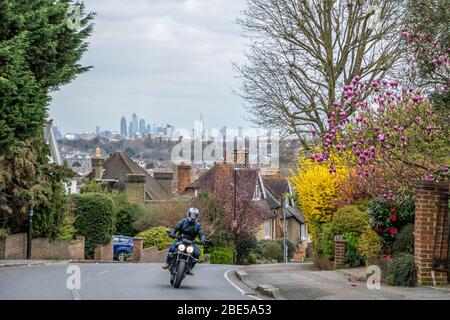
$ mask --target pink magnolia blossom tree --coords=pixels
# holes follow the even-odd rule
[[[356,182],[364,191],[376,196],[403,189],[410,189],[418,179],[428,179],[437,180],[448,179],[448,169],[450,151],[449,142],[450,133],[449,126],[449,116],[435,113],[431,106],[430,99],[419,90],[412,88],[400,87],[397,81],[375,80],[368,82],[363,82],[358,75],[344,89],[342,102],[333,102],[334,111],[328,116],[329,130],[324,136],[321,147],[325,151],[311,155],[313,159],[320,162],[328,160],[331,151],[343,152],[350,149],[357,158],[357,163],[354,173]],[[330,173],[334,172],[333,163],[330,163]]]

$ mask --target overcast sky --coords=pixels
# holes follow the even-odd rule
[[[94,68],[54,94],[49,113],[63,133],[72,132],[94,132],[96,124],[103,130],[120,131],[120,116],[125,115],[129,123],[133,111],[152,124],[169,122],[179,128],[191,129],[202,112],[206,127],[218,128],[224,125],[231,128],[252,126],[242,118],[246,115],[241,99],[231,92],[240,86],[240,82],[232,68],[231,61],[243,62],[244,40],[241,36],[241,29],[234,21],[246,4],[244,0],[86,0],[87,10],[97,12],[93,35],[89,38],[90,46],[82,60],[83,65],[92,65]]]

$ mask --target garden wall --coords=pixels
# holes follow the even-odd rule
[[[438,184],[433,181],[420,181],[416,187],[415,221],[414,232],[414,250],[415,262],[417,269],[417,280],[420,285],[439,284],[444,284],[448,282],[448,277],[446,272],[441,272],[435,271],[433,276],[433,258],[439,258],[444,261],[447,261],[447,269],[449,268],[448,263],[448,234],[449,212],[445,213],[445,207],[448,206],[448,198],[442,196],[443,194],[448,193],[450,188],[449,183],[440,183]]]
[[[44,260],[48,259],[65,260],[84,260],[84,237],[80,236],[75,240],[51,240],[47,238],[36,238],[32,239],[32,246],[31,259],[40,259]],[[0,241],[0,259],[26,259],[27,247],[27,234],[25,233],[11,235]]]
[[[108,244],[99,246],[96,247],[94,251],[94,260],[102,260],[104,261],[109,260],[113,260],[113,241],[111,240]]]
[[[133,238],[133,250],[134,262],[149,263],[161,263],[165,262],[168,253],[168,249],[164,250],[160,250],[156,247],[152,247],[144,249],[143,246],[143,238]]]

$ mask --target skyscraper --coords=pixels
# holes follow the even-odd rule
[[[138,132],[139,132],[138,123],[138,119],[136,113],[133,113],[132,116],[132,134],[134,134]]]
[[[128,132],[128,137],[131,138],[132,138],[134,133],[133,132],[133,128],[131,120],[129,123]]]
[[[143,135],[147,134],[146,130],[146,126],[145,121],[144,119],[140,119],[139,124],[139,132]]]
[[[127,125],[125,116],[122,116],[121,118],[120,129],[120,133],[123,138],[126,138],[128,136],[127,133]]]
[[[95,130],[96,133],[96,136],[100,136],[100,128],[97,124],[96,128],[96,132]]]

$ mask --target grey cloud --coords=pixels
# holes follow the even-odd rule
[[[103,129],[118,130],[120,117],[123,113],[129,118],[133,111],[151,123],[169,122],[179,127],[189,128],[202,112],[207,126],[212,127],[247,125],[243,119],[245,113],[242,107],[242,101],[232,93],[231,88],[240,86],[231,67],[231,61],[243,61],[243,40],[240,36],[240,28],[233,22],[244,6],[245,0],[93,0],[87,2],[87,9],[98,12],[89,50],[81,62],[95,67],[88,73],[80,76],[73,82],[54,94],[49,113],[64,132],[91,131],[98,125]]]

